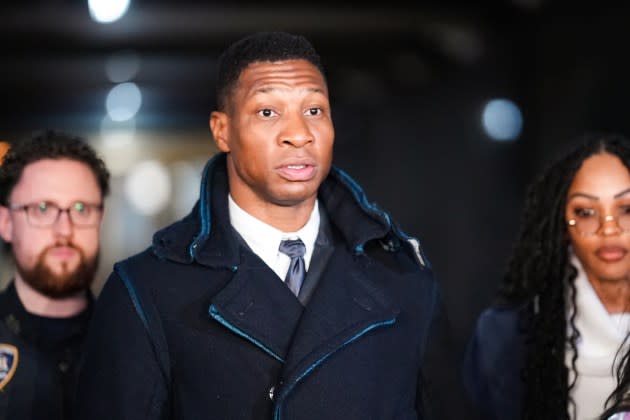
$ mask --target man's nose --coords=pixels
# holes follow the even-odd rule
[[[297,147],[302,147],[314,141],[314,137],[312,133],[309,125],[302,114],[297,112],[287,117],[287,123],[279,138],[282,144],[288,144]]]
[[[63,236],[71,236],[73,229],[73,224],[68,209],[64,210],[60,210],[59,214],[57,219],[53,225],[53,229],[56,235]]]

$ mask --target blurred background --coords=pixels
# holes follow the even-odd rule
[[[287,30],[308,36],[322,56],[330,86],[334,122],[337,129],[335,163],[349,172],[364,187],[370,199],[391,213],[406,232],[420,239],[441,283],[458,348],[462,350],[480,311],[490,303],[517,231],[526,186],[540,169],[585,131],[613,131],[628,135],[630,130],[626,97],[630,88],[627,46],[630,35],[630,5],[602,1],[584,6],[556,0],[502,0],[469,2],[465,0],[364,2],[359,6],[344,6],[338,1],[303,2],[199,0],[21,0],[0,5],[0,140],[15,142],[42,128],[57,128],[87,137],[104,158],[112,173],[112,194],[106,203],[100,272],[93,290],[98,294],[114,262],[146,248],[154,231],[183,216],[195,203],[201,170],[206,160],[216,152],[207,123],[214,106],[215,62],[222,48],[238,38],[255,30]],[[1,286],[10,279],[10,260],[0,259]]]

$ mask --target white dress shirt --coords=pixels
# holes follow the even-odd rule
[[[279,252],[279,247],[282,240],[300,238],[306,247],[304,258],[306,271],[308,271],[311,258],[313,253],[315,241],[319,232],[320,218],[317,200],[306,224],[296,232],[283,232],[257,219],[238,206],[228,194],[230,221],[235,230],[239,233],[253,252],[257,255],[284,281],[290,265],[290,259],[286,254]]]

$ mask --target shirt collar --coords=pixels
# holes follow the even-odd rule
[[[228,194],[230,223],[233,227],[241,236],[254,253],[260,257],[268,266],[274,267],[278,256],[280,242],[285,239],[293,239],[297,238],[301,239],[304,244],[306,249],[304,258],[307,271],[312,256],[316,239],[319,231],[320,219],[319,206],[317,200],[306,224],[302,228],[295,232],[283,232],[261,221],[250,214],[237,205],[230,195]]]

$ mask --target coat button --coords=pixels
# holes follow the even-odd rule
[[[272,402],[274,400],[274,396],[275,388],[273,385],[269,390],[269,397]]]

